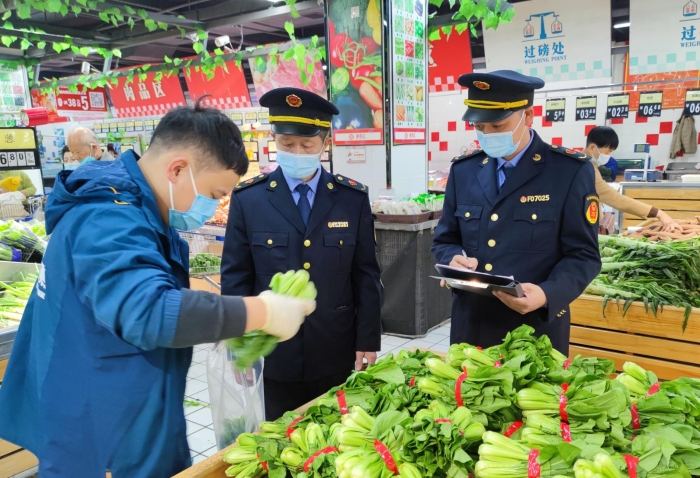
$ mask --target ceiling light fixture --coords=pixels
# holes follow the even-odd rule
[[[616,24],[615,23],[614,28],[618,29],[631,27],[630,26],[630,22],[626,22],[622,23]]]

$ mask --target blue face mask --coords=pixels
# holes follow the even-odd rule
[[[169,225],[179,230],[187,231],[203,227],[206,221],[212,218],[220,201],[198,194],[191,167],[190,165],[189,170],[193,187],[195,194],[195,198],[190,208],[187,212],[178,211],[174,209],[172,182],[169,183],[171,208],[169,210]]]
[[[296,154],[283,151],[278,149],[276,161],[287,176],[297,179],[304,179],[314,174],[318,169],[320,165],[320,154]]]
[[[501,133],[496,133],[486,134],[481,131],[477,130],[477,137],[480,146],[486,154],[493,158],[503,158],[512,155],[517,149],[521,143],[522,137],[528,129],[527,127],[516,144],[513,139],[514,133],[519,127],[522,122],[525,115],[523,114],[519,122],[515,129],[512,131]]]
[[[81,165],[90,162],[95,161],[95,158],[91,156],[89,156],[78,163]]]

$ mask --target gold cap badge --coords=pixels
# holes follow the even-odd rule
[[[291,94],[286,97],[286,101],[288,105],[294,107],[298,107],[302,105],[302,101],[301,98],[296,95],[292,94]]]
[[[490,88],[490,84],[487,83],[482,81],[474,81],[473,84],[475,87],[481,90],[489,90]]]

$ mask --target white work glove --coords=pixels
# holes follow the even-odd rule
[[[316,301],[312,300],[300,299],[295,298],[278,294],[271,291],[265,291],[259,295],[266,307],[267,311],[267,317],[265,325],[261,330],[271,335],[278,337],[280,342],[288,340],[295,336],[307,316],[314,312],[316,308]]]

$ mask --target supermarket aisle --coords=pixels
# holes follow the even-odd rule
[[[216,445],[211,412],[209,406],[209,397],[206,379],[206,358],[210,345],[196,346],[192,363],[187,378],[186,401],[197,402],[185,406],[188,440],[193,462],[197,463],[216,453]],[[383,356],[390,352],[396,353],[403,349],[418,348],[447,352],[449,345],[450,323],[430,332],[425,338],[413,340],[386,335],[382,336],[382,348],[379,355]]]

